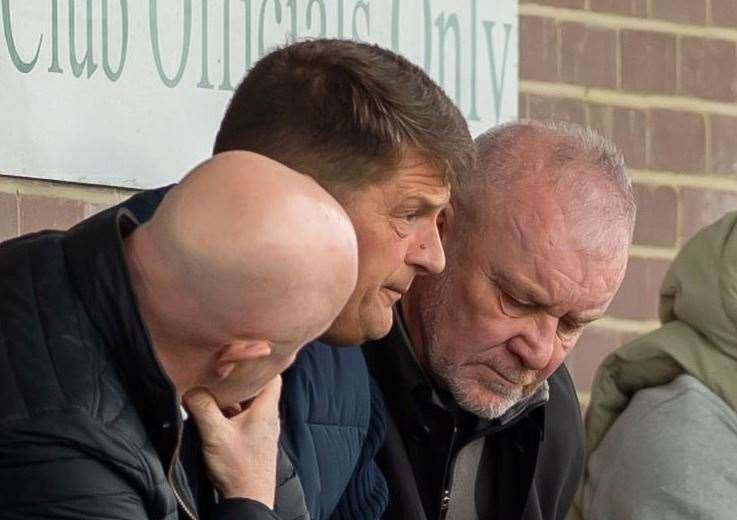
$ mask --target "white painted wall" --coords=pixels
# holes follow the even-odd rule
[[[497,123],[516,118],[518,90],[518,0],[4,0],[0,1],[3,34],[0,38],[0,172],[12,175],[106,185],[145,188],[171,182],[209,155],[213,140],[231,93],[249,66],[272,47],[302,36],[343,37],[375,42],[399,52],[427,70],[461,108],[474,135]]]

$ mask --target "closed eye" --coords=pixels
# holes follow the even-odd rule
[[[560,320],[558,323],[558,330],[563,333],[569,333],[577,330],[583,328],[579,324],[570,322],[566,320]]]
[[[569,340],[574,339],[582,332],[585,325],[589,323],[589,321],[583,322],[563,318],[558,321],[557,335],[563,340]]]
[[[513,317],[522,317],[537,307],[536,305],[522,302],[513,297],[501,289],[498,289],[501,310],[508,316]]]

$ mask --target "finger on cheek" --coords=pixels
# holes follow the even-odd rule
[[[187,392],[183,397],[183,401],[186,407],[197,423],[201,427],[216,427],[224,418],[223,413],[221,412],[215,399],[210,392],[202,388],[197,388]]]

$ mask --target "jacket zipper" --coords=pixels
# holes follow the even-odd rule
[[[172,488],[175,499],[191,520],[198,520],[196,513],[193,513],[187,506],[181,496],[174,482],[173,471],[175,464],[178,459],[181,444],[182,434],[182,427],[180,426],[178,430],[177,442],[167,474],[168,480]]]
[[[439,520],[444,520],[448,511],[450,501],[452,482],[451,475],[454,459],[453,453],[457,435],[458,433],[458,425],[457,418],[453,415],[453,428],[445,466],[444,473],[443,484],[442,488],[443,490],[440,501],[439,512]]]
[[[457,417],[453,416],[453,431],[447,460],[446,461],[443,485],[443,491],[440,500],[440,509],[439,520],[445,520],[449,507],[452,488],[452,473],[454,469],[456,457],[453,455],[458,429]],[[513,425],[523,419],[523,417],[519,417],[504,425],[500,425],[477,433],[467,439],[464,446],[480,438],[494,434]],[[533,410],[542,405],[538,405],[530,409]]]

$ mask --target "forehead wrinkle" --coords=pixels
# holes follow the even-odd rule
[[[377,186],[381,194],[381,199],[384,210],[390,212],[396,210],[396,208],[414,198],[420,200],[422,204],[432,208],[440,208],[444,207],[448,204],[450,197],[449,186],[436,177],[437,181],[433,182],[427,179],[430,175],[416,174],[407,174],[394,183],[390,180]]]
[[[583,279],[579,286],[582,290],[579,295],[574,306],[579,310],[572,308],[568,311],[581,321],[591,321],[599,318],[609,304],[615,293],[619,281],[619,277],[612,277],[609,283],[607,281],[608,277],[604,271],[596,268],[601,266],[596,264],[590,269],[586,270],[583,274]]]
[[[416,171],[412,172],[403,172],[398,182],[398,186],[408,189],[415,187],[417,188],[421,187],[432,190],[439,190],[449,189],[449,185],[442,180],[435,172],[430,173],[426,171]]]
[[[412,198],[416,198],[429,205],[438,207],[447,205],[450,199],[450,188],[447,184],[440,182],[428,180],[426,175],[414,175],[409,178],[406,177],[399,182],[397,190],[388,190],[397,194],[403,201]]]
[[[560,305],[564,302],[571,300],[576,292],[584,288],[584,279],[579,280],[575,279],[572,275],[555,266],[551,266],[551,271],[557,275],[548,277],[551,281],[551,290],[553,301],[553,306]]]
[[[573,275],[565,271],[561,268],[551,263],[551,259],[539,256],[535,258],[536,277],[548,296],[548,307],[554,307],[558,306],[563,302],[569,299],[576,288],[581,288],[583,280],[576,280]],[[577,268],[576,273],[579,273]]]
[[[529,245],[520,220],[520,215],[510,214],[510,221],[511,225],[510,230],[516,240],[520,243],[521,247],[525,250],[530,250]]]
[[[546,195],[540,197],[531,197],[527,199],[519,197],[514,197],[510,199],[504,199],[500,206],[500,216],[502,221],[508,222],[510,230],[524,250],[534,252],[549,249],[554,249],[560,241],[556,233],[552,233],[555,228],[565,228],[564,209],[558,202]],[[534,205],[529,202],[533,198],[538,202]]]

